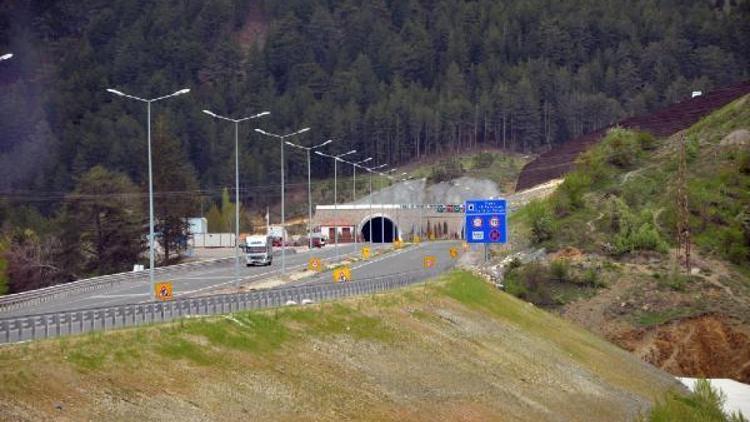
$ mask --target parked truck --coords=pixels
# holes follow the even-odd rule
[[[246,238],[245,250],[246,266],[257,265],[271,265],[273,258],[273,245],[271,236],[265,235],[253,235]]]

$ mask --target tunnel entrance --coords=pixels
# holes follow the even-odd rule
[[[370,242],[371,231],[370,229],[372,226],[372,243],[391,243],[394,239],[394,227],[397,238],[399,234],[397,226],[390,219],[383,217],[374,217],[363,224],[361,234],[366,242]]]

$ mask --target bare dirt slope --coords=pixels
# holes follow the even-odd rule
[[[668,389],[678,387],[672,377],[598,337],[537,308],[499,292],[469,273],[455,272],[426,286],[337,303],[200,320],[0,348],[0,415],[6,420],[323,420],[628,420],[648,407]]]

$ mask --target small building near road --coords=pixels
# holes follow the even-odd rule
[[[353,242],[354,240],[354,235],[356,228],[354,223],[350,220],[340,218],[336,219],[332,218],[320,221],[317,225],[320,231],[320,233],[327,237],[329,243],[334,243],[334,236],[337,230],[338,232],[338,242],[344,243]],[[356,239],[361,241],[361,236]]]

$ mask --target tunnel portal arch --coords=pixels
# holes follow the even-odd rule
[[[391,218],[378,215],[380,216],[375,216],[369,217],[360,225],[361,229],[360,233],[362,237],[366,242],[370,242],[371,228],[372,226],[372,243],[392,243],[394,240],[394,231],[395,233],[395,238],[400,238],[400,233],[399,228]]]

